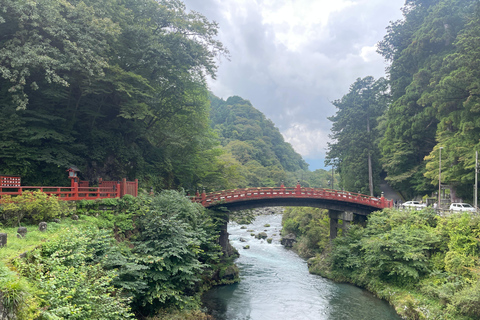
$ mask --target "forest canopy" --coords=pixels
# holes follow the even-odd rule
[[[346,108],[355,109],[355,117],[369,112],[376,127],[371,128],[377,135],[369,150],[378,149],[374,157],[383,171],[387,181],[406,198],[429,195],[438,190],[440,158],[439,151],[442,147],[441,163],[442,181],[451,191],[452,199],[472,200],[475,169],[475,151],[479,151],[480,141],[479,58],[480,20],[478,0],[423,1],[406,1],[403,11],[404,19],[391,23],[384,38],[378,45],[378,51],[390,64],[387,70],[388,90],[389,98],[381,101],[383,112],[375,113],[346,100],[352,95],[352,91],[334,104],[339,108],[336,116],[332,117],[334,142],[330,146],[329,155],[330,163],[334,160],[340,170],[350,177],[364,174],[368,163],[364,160],[358,165],[359,158],[352,158],[349,153],[342,154],[345,144],[343,138],[347,133],[342,126]],[[366,189],[369,180],[363,179],[361,183],[353,189]],[[350,178],[342,176],[346,188],[352,190]],[[361,138],[357,132],[351,139]],[[345,168],[355,168],[347,172]]]
[[[215,38],[219,27],[198,13],[187,13],[184,4],[177,0],[66,1],[48,0],[26,2],[11,0],[0,0],[0,116],[2,120],[0,127],[0,173],[21,175],[25,184],[66,184],[65,169],[71,165],[79,166],[83,180],[97,181],[100,177],[105,179],[138,178],[146,185],[162,188],[195,185],[205,173],[197,173],[197,166],[213,171],[216,140],[209,126],[209,105],[206,76],[215,77],[217,57],[228,55],[226,48]]]

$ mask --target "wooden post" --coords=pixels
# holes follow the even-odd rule
[[[120,183],[117,183],[116,186],[116,191],[115,189],[116,195],[116,197],[119,198],[121,197],[121,187]]]
[[[126,193],[126,178],[123,178],[121,182],[120,195],[120,197],[123,197]]]
[[[135,189],[134,196],[137,197],[138,195],[138,179],[135,179]]]
[[[206,196],[205,189],[203,189],[201,196],[201,202],[204,207],[206,203]]]
[[[80,200],[79,197],[78,181],[77,183],[76,180],[73,184],[73,194],[74,200]]]

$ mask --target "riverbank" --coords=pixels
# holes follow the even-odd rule
[[[459,214],[446,217],[438,217],[430,210],[410,211],[385,210],[370,215],[367,227],[353,226],[344,234],[322,248],[310,248],[313,257],[309,259],[309,272],[338,282],[349,283],[364,288],[393,305],[397,313],[405,319],[452,319],[471,320],[480,318],[480,285],[478,278],[480,273],[479,260],[480,218],[466,214]],[[326,235],[322,228],[315,229],[313,220],[306,219],[306,214],[292,211],[284,215],[284,227],[288,229],[297,229],[299,238],[296,249],[305,252],[303,247],[315,237],[321,238]]]

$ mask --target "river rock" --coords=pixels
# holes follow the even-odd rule
[[[241,242],[246,242],[246,239],[245,239],[241,237],[239,240]]]
[[[239,277],[239,270],[237,266],[235,265],[231,265],[221,270],[220,273],[220,279],[225,280],[233,281]]]
[[[268,236],[266,232],[261,232],[255,236],[257,237],[255,238],[260,239],[266,239]]]
[[[296,242],[296,237],[293,233],[289,233],[289,234],[281,239],[281,244],[288,248],[291,247],[293,247],[294,242]]]

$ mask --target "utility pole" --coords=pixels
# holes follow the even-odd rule
[[[438,200],[438,206],[436,207],[440,208],[441,202],[441,151],[443,148],[444,147],[439,147],[439,183]]]
[[[334,188],[334,168],[332,164],[332,191]]]
[[[477,208],[477,202],[478,184],[478,151],[476,151],[475,154],[475,177],[474,194],[474,206],[476,210]]]
[[[373,186],[373,182],[372,163],[370,145],[370,141],[367,142],[369,142],[368,153],[368,172],[369,184],[369,188],[370,196],[374,197],[373,196],[373,191],[374,193]],[[370,127],[368,113],[367,115],[367,131],[369,139],[370,139]]]

